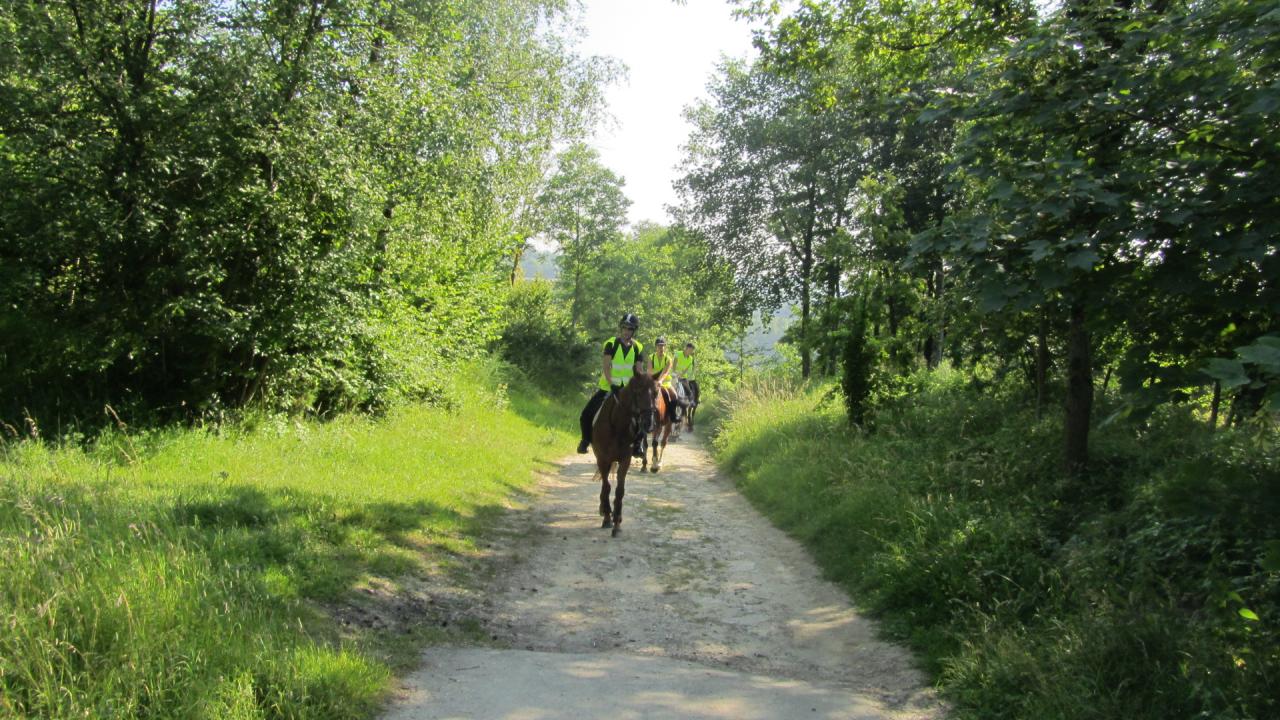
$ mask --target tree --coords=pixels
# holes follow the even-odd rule
[[[749,316],[733,305],[734,281],[726,264],[715,259],[707,241],[681,227],[670,228],[650,223],[640,223],[633,231],[608,243],[583,282],[584,323],[588,337],[605,338],[614,333],[618,316],[625,312],[635,312],[641,319],[641,336],[647,348],[658,335],[666,335],[674,351],[690,340],[699,348],[699,364],[704,372],[716,373],[725,363],[719,351],[744,332]]]
[[[1276,166],[1276,89],[1259,80],[1273,72],[1278,60],[1264,6],[1238,2],[1113,4],[1073,2],[1002,58],[989,82],[974,81],[961,116],[968,125],[956,165],[956,178],[976,192],[974,212],[958,212],[945,229],[922,239],[920,246],[945,253],[967,267],[988,311],[1008,313],[1037,309],[1058,316],[1066,327],[1067,389],[1065,465],[1074,474],[1086,469],[1093,387],[1094,337],[1124,335],[1122,377],[1135,407],[1176,398],[1206,380],[1195,372],[1212,355],[1222,353],[1224,336],[1241,346],[1274,328],[1280,296],[1272,278],[1280,276],[1274,234]]]
[[[539,200],[548,238],[558,246],[562,277],[570,280],[571,323],[579,328],[584,305],[583,290],[584,278],[599,259],[606,244],[619,237],[626,220],[625,214],[630,202],[623,193],[623,179],[601,164],[597,152],[584,144],[577,144],[559,154],[556,172],[548,182]]]
[[[73,3],[10,2],[0,7],[0,183],[8,190],[0,199],[0,412],[100,416],[102,404],[133,404],[139,411],[187,418],[253,402],[324,412],[428,392],[436,363],[483,349],[497,327],[508,261],[528,221],[520,217],[554,142],[582,134],[600,103],[598,65],[570,53],[559,31],[564,5],[557,0],[522,0],[383,3],[370,0],[218,3],[92,0]]]
[[[682,222],[707,237],[717,257],[733,264],[738,278],[753,306],[775,306],[784,298],[797,297],[801,305],[799,342],[804,377],[811,373],[813,339],[810,328],[815,290],[824,261],[834,262],[834,255],[825,252],[825,244],[834,238],[847,215],[848,198],[855,178],[850,155],[842,151],[840,118],[814,102],[811,76],[779,76],[762,65],[745,68],[731,64],[722,67],[723,76],[712,85],[713,100],[689,112],[696,127],[687,147],[683,178],[677,183],[683,198]],[[826,276],[833,295],[838,292],[839,272],[834,263]]]

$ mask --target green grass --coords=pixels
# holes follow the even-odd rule
[[[494,376],[460,380],[452,410],[405,406],[380,419],[346,417],[325,424],[272,420],[218,432],[169,430],[143,434],[107,433],[87,450],[32,441],[6,445],[0,469],[0,662],[0,716],[23,718],[366,718],[377,712],[392,673],[411,665],[419,647],[440,633],[407,619],[391,627],[341,623],[342,609],[369,604],[370,587],[393,600],[402,587],[445,572],[450,582],[468,582],[488,529],[533,478],[532,470],[571,448],[575,409],[524,392],[493,392]]]
[[[1077,481],[1058,473],[1062,432],[1058,417],[1036,418],[1018,387],[972,387],[967,377],[945,371],[914,379],[916,392],[879,408],[871,434],[850,427],[830,386],[802,387],[776,381],[753,381],[720,398],[713,412],[716,454],[748,497],[779,525],[806,543],[830,577],[845,585],[860,605],[880,616],[887,631],[914,646],[964,718],[1260,718],[1280,715],[1280,454],[1273,431],[1208,433],[1184,408],[1167,408],[1148,423],[1102,427],[1093,433],[1093,473]]]

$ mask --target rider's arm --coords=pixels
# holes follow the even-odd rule
[[[605,353],[607,354],[602,355],[603,361],[602,367],[604,376],[608,384],[611,386],[613,385],[612,372],[612,355]]]

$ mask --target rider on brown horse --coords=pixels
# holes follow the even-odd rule
[[[675,367],[674,356],[666,351],[666,339],[660,336],[655,341],[655,351],[650,360],[654,380],[659,385],[669,412],[675,413],[679,402],[674,389],[673,378]]]
[[[635,373],[638,364],[643,371],[645,366],[642,345],[633,339],[638,326],[638,317],[628,312],[620,319],[618,335],[604,342],[602,361],[602,374],[596,391],[585,406],[579,419],[582,433],[578,454],[585,454],[590,447],[593,421],[605,398],[622,388]],[[644,457],[642,446],[644,433],[642,429],[632,440],[632,454],[636,457]]]

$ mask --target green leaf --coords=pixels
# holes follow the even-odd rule
[[[1237,352],[1240,358],[1247,362],[1258,366],[1271,373],[1280,373],[1280,347],[1268,346],[1259,342],[1249,346],[1238,348]]]
[[[916,122],[920,124],[929,123],[946,114],[947,110],[940,108],[930,108],[921,112],[917,117]]]
[[[1219,358],[1212,358],[1202,372],[1219,381],[1223,389],[1230,389],[1246,385],[1251,381],[1244,369],[1243,365],[1239,360]]]
[[[979,304],[980,311],[986,313],[992,313],[997,312],[1004,308],[1007,302],[1005,290],[1002,286],[992,285],[985,285],[982,289]]]
[[[1241,607],[1238,611],[1238,613],[1242,618],[1253,621],[1259,621],[1259,617],[1251,609]]]
[[[1269,114],[1276,110],[1280,105],[1280,97],[1270,93],[1266,93],[1257,98],[1247,109],[1245,113]]]
[[[1268,572],[1280,572],[1280,540],[1271,540],[1264,543],[1264,550],[1259,562],[1262,569]]]
[[[1069,281],[1069,275],[1057,267],[1042,267],[1037,270],[1036,274],[1037,282],[1042,289],[1049,290],[1059,289],[1067,285]]]
[[[1014,190],[1013,186],[1007,181],[1001,179],[993,188],[990,195],[997,200],[1006,201],[1012,197]]]
[[[1097,253],[1093,249],[1086,248],[1070,254],[1066,260],[1066,264],[1070,267],[1086,271],[1092,269],[1094,265],[1100,259]]]

